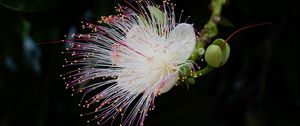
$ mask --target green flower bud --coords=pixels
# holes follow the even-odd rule
[[[230,48],[229,44],[224,41],[226,40],[220,39],[216,39],[212,44],[207,47],[205,54],[205,59],[209,66],[214,67],[212,68],[217,68],[225,64],[227,61],[229,57],[230,53]]]
[[[224,47],[222,48],[223,60],[222,65],[224,65],[227,61],[230,55],[230,47],[228,43],[225,43]]]
[[[205,55],[205,60],[209,66],[214,67],[212,68],[217,68],[221,66],[222,64],[223,59],[222,50],[220,47],[220,46],[212,44],[213,45],[208,46],[208,49],[207,47],[204,57]]]

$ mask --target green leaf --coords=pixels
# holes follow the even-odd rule
[[[234,24],[228,19],[222,16],[221,17],[221,18],[219,22],[220,25],[228,27],[234,27]]]

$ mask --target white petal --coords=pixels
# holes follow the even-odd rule
[[[182,63],[186,61],[189,58],[193,51],[196,45],[196,37],[195,32],[192,25],[190,24],[184,23],[180,23],[182,24],[177,25],[174,29],[169,35],[167,42],[167,48],[173,49],[174,50],[174,54],[179,56],[176,56],[176,62],[178,63]]]
[[[174,77],[173,77],[165,83],[165,84],[162,88],[160,92],[161,93],[165,93],[169,91],[173,86],[175,86],[178,79],[178,76],[180,75],[176,74],[175,73]]]
[[[141,52],[147,56],[151,56],[154,49],[161,45],[165,40],[162,38],[156,33],[149,28],[146,27],[142,25],[134,25],[128,32],[126,35],[126,43],[129,47]],[[151,54],[148,54],[149,53]]]

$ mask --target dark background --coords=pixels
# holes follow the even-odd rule
[[[197,84],[188,86],[177,86],[167,93],[160,96],[156,99],[156,108],[146,120],[146,126],[160,126],[173,125],[180,126],[184,125],[189,126],[300,126],[300,115],[299,50],[299,17],[300,8],[296,1],[288,0],[277,1],[269,0],[230,0],[223,10],[222,15],[232,23],[234,27],[219,26],[219,37],[225,38],[238,28],[252,24],[271,21],[271,25],[258,27],[241,32],[230,40],[231,50],[231,55],[226,65],[197,80]],[[81,95],[70,97],[70,91],[65,90],[65,86],[59,75],[64,72],[61,67],[64,58],[61,52],[64,48],[64,44],[57,44],[36,46],[36,42],[49,42],[64,39],[65,34],[80,32],[80,20],[96,21],[100,16],[114,14],[114,7],[117,3],[126,4],[112,0],[80,0],[76,1],[68,0],[63,1],[55,0],[0,0],[0,112],[0,126],[16,126],[20,125],[37,126],[72,126],[97,125],[94,123],[86,124],[86,118],[80,118],[79,114],[86,111],[77,106]],[[196,0],[173,0],[177,5],[178,15],[181,9],[185,9],[184,16],[192,16],[188,23],[194,23],[196,28],[200,30],[209,18],[210,14],[209,6],[210,0],[194,1]]]

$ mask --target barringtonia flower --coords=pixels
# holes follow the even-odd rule
[[[121,125],[143,125],[146,116],[149,110],[154,109],[154,101],[155,97],[170,90],[176,83],[179,77],[185,73],[186,67],[192,70],[193,62],[188,60],[194,50],[196,43],[196,36],[192,25],[185,23],[177,23],[175,17],[173,4],[163,0],[163,5],[157,5],[149,0],[143,0],[137,3],[138,7],[125,7],[119,6],[117,9],[121,14],[104,17],[100,21],[104,25],[97,25],[90,23],[84,23],[84,27],[92,29],[92,33],[73,35],[75,36],[71,43],[71,47],[67,49],[67,55],[71,57],[66,59],[67,64],[65,65],[72,69],[78,67],[62,76],[66,82],[67,88],[71,88],[76,92],[84,92],[83,100],[81,104],[86,107],[96,106],[95,110],[90,114],[97,115],[91,120],[96,120],[100,125],[110,120],[114,121],[118,116],[121,120]]]

